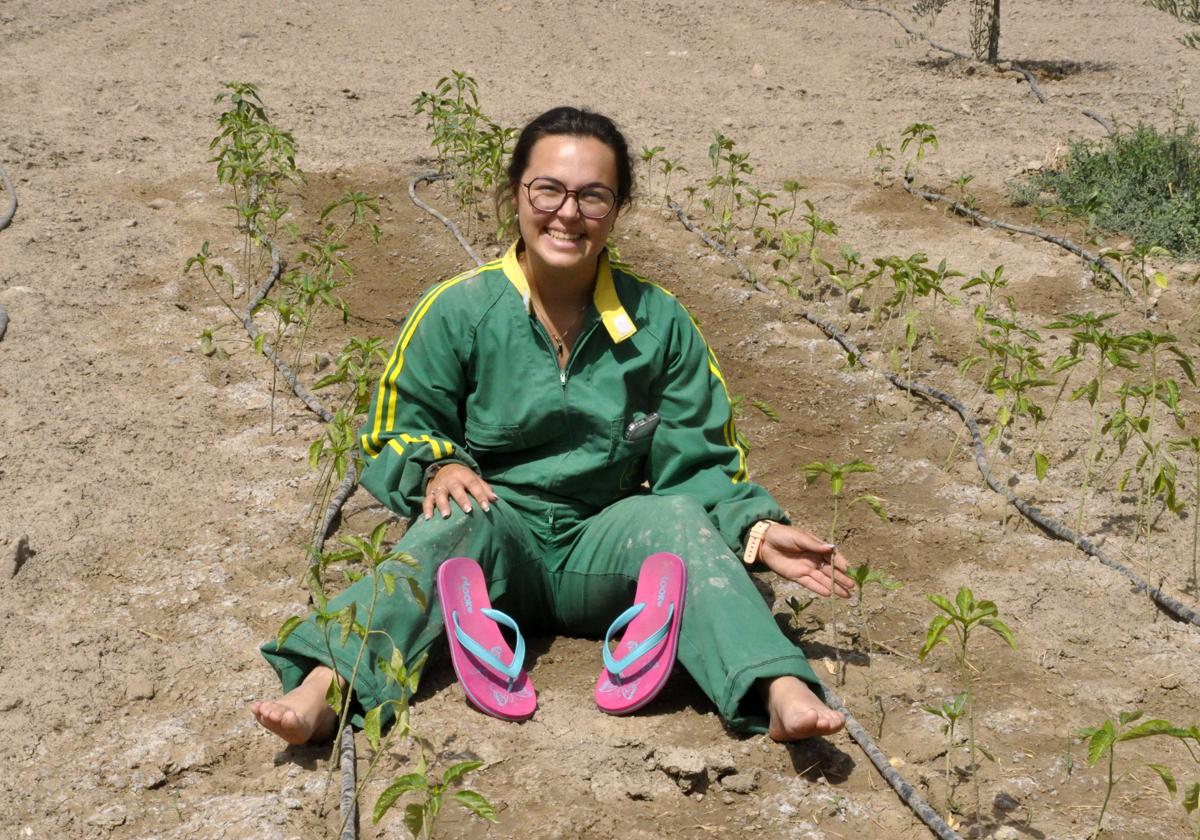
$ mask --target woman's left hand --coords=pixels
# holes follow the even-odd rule
[[[848,598],[854,585],[853,580],[844,573],[847,566],[846,560],[835,547],[823,541],[810,532],[795,526],[776,523],[768,528],[758,552],[758,560],[782,577],[799,583],[817,595],[826,597],[830,595],[831,587],[836,587],[836,592],[840,597]]]

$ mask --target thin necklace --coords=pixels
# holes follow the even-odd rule
[[[551,336],[555,345],[556,357],[561,363],[566,349],[566,338],[580,324],[587,309],[589,301],[582,304],[570,324],[561,334],[556,331],[541,301],[535,284],[527,280],[529,287],[534,314],[541,322]],[[517,258],[522,270],[527,278],[532,278],[525,253],[520,253]]]
[[[531,299],[534,305],[534,313],[541,321],[551,336],[555,344],[556,356],[561,359],[565,353],[567,337],[578,327],[587,309],[587,302],[582,305],[567,328],[560,333],[556,331],[538,296],[534,294]]]

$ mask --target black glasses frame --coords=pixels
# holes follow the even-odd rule
[[[579,213],[586,218],[594,220],[604,219],[611,215],[617,206],[618,200],[615,191],[603,184],[592,184],[576,190],[567,189],[564,184],[556,179],[545,176],[540,176],[522,184],[527,193],[527,197],[533,207],[540,212],[555,213],[559,211],[565,203],[568,197],[574,195]],[[545,209],[535,206],[530,186],[537,181],[547,181],[558,185],[563,191],[562,199],[554,209]],[[612,194],[612,203],[608,211],[600,216],[593,216],[584,211],[583,207],[579,200],[579,192],[590,189],[602,189]]]

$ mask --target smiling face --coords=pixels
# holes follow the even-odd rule
[[[600,185],[617,192],[617,167],[615,154],[607,144],[593,137],[569,135],[547,135],[537,141],[530,153],[528,165],[515,188],[519,230],[525,246],[525,256],[535,276],[575,274],[590,281],[594,278],[598,257],[613,227],[618,210],[616,208],[604,219],[590,219],[580,213],[576,194],[570,193],[558,211],[544,212],[532,206],[525,185],[537,178],[553,178],[572,191],[591,186]]]

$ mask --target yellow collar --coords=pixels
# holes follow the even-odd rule
[[[638,329],[622,305],[616,291],[609,262],[608,252],[605,248],[600,254],[593,298],[593,302],[607,331],[614,343],[620,343],[634,334]],[[529,284],[517,258],[518,239],[507,251],[501,261],[501,266],[506,276],[521,296],[527,311],[533,311]]]

